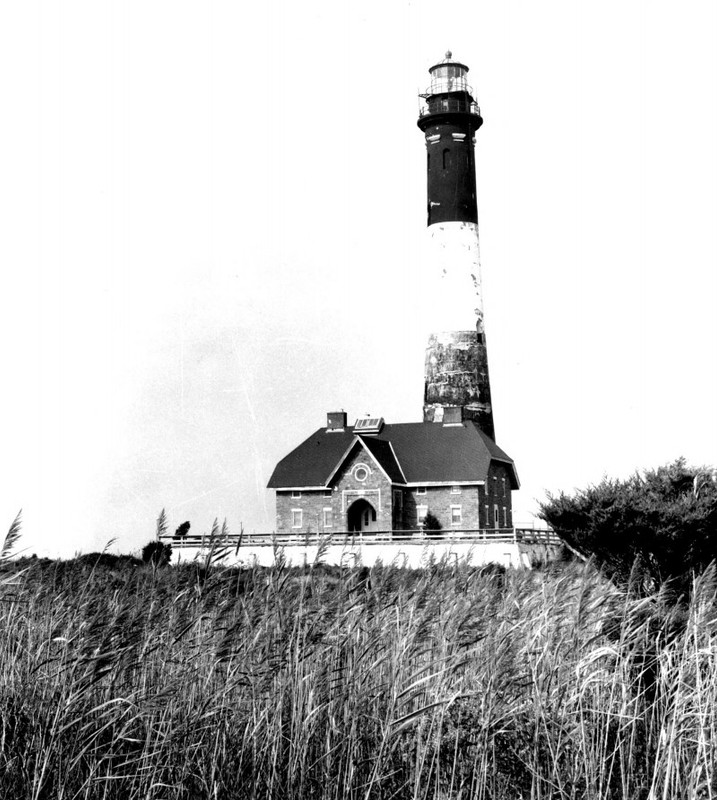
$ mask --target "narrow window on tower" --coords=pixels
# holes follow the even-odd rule
[[[447,148],[443,150],[443,169],[448,169],[451,165],[451,159],[450,150]]]

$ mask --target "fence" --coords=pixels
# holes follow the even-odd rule
[[[359,532],[339,532],[330,534],[309,532],[303,533],[290,532],[229,534],[212,539],[209,535],[163,536],[162,540],[177,547],[188,548],[206,548],[211,546],[230,547],[262,547],[311,546],[330,544],[372,546],[378,546],[393,543],[412,543],[424,545],[442,545],[454,543],[472,543],[477,544],[493,542],[536,544],[556,546],[561,542],[552,529],[515,528],[491,528],[487,529],[457,529],[430,531],[424,529]]]

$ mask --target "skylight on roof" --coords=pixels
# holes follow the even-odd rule
[[[372,417],[363,417],[356,420],[354,427],[354,432],[364,434],[379,433],[384,423],[384,419],[381,417],[376,418]]]

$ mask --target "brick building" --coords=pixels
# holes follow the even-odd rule
[[[327,426],[318,430],[278,463],[268,485],[276,491],[277,533],[339,533],[419,530],[428,512],[437,518],[444,530],[468,531],[512,528],[511,491],[519,487],[517,474],[512,460],[472,420],[462,420],[461,408],[455,408],[441,425],[434,422],[385,424],[382,419],[359,419],[354,426],[348,426],[345,412],[328,414]]]

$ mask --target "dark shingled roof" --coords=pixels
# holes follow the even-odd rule
[[[382,467],[387,474],[390,480],[395,483],[404,483],[404,475],[395,457],[390,441],[379,436],[367,436],[359,437],[376,460]]]
[[[411,423],[385,424],[378,435],[356,435],[352,428],[330,432],[325,428],[319,429],[278,463],[268,483],[269,488],[279,489],[295,487],[326,486],[328,480],[352,447],[360,439],[394,483],[406,483],[462,482],[485,481],[491,460],[503,461],[508,467],[513,488],[518,488],[519,484],[512,459],[471,421],[460,424],[446,426],[435,423]]]

